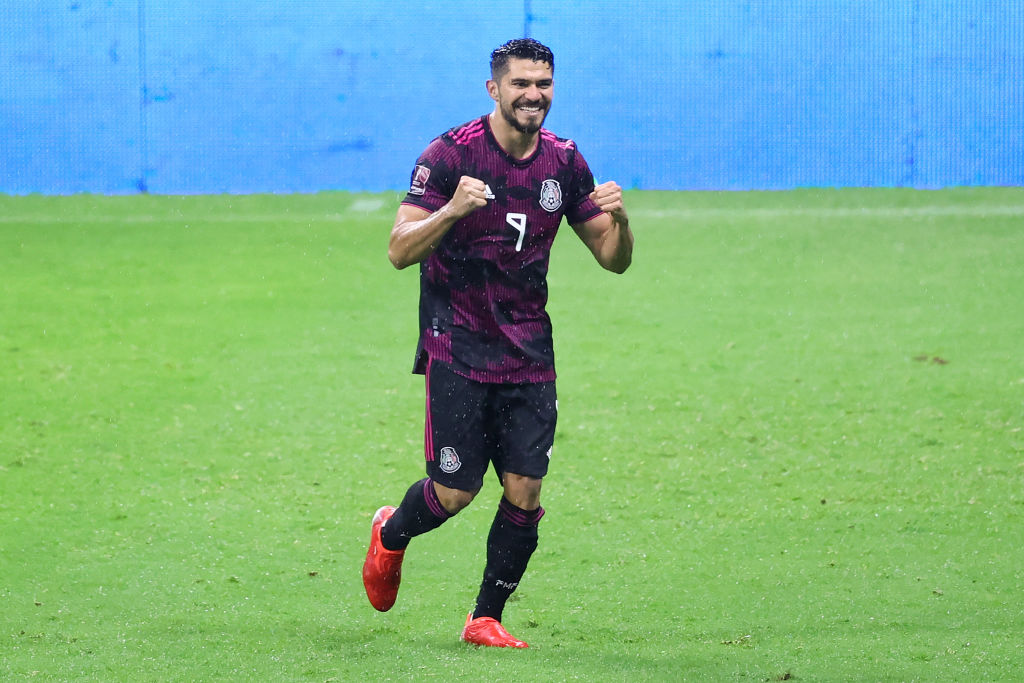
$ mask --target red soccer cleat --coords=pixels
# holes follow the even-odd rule
[[[510,635],[498,621],[490,617],[480,617],[473,620],[471,612],[467,617],[464,629],[461,635],[461,639],[468,643],[480,646],[528,648],[528,644]]]
[[[362,572],[364,586],[368,599],[375,609],[384,612],[389,610],[395,603],[401,579],[401,567],[405,550],[392,551],[387,549],[381,544],[380,532],[383,525],[393,514],[396,508],[392,506],[384,506],[377,510],[373,518],[371,528],[371,540]]]

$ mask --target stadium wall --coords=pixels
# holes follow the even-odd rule
[[[570,2],[551,0],[480,1],[212,0],[189,2],[162,0],[0,0],[0,193],[230,193],[400,189],[406,185],[416,156],[433,136],[492,108],[484,88],[489,51],[509,38],[527,34],[551,45],[556,55],[556,98],[546,127],[576,140],[598,177],[645,189],[780,189],[811,186],[883,186],[1024,185],[1024,3],[1014,0],[876,2],[833,0]]]

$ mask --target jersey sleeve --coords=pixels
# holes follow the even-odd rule
[[[570,225],[577,225],[585,222],[600,214],[601,210],[590,197],[590,193],[594,191],[595,185],[593,175],[581,153],[577,149],[573,159],[573,167],[572,171],[573,183],[569,195],[571,199],[565,214],[567,220]]]
[[[411,175],[409,189],[402,203],[418,207],[431,212],[436,211],[446,204],[454,194],[457,182],[453,182],[452,176],[457,158],[457,149],[443,136],[434,140],[417,160]]]

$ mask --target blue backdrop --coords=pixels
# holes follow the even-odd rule
[[[598,177],[645,189],[779,189],[803,186],[875,186],[1024,185],[1024,4],[1019,0],[908,1],[834,0],[563,1],[549,0],[479,1],[176,0],[0,0],[0,192],[188,193],[398,189],[406,186],[415,157],[433,136],[492,108],[484,88],[490,49],[525,32],[549,44],[556,53],[556,96],[547,127],[577,141]]]

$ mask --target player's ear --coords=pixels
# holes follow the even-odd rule
[[[491,99],[497,102],[498,98],[498,82],[492,79],[486,80],[486,87]]]

